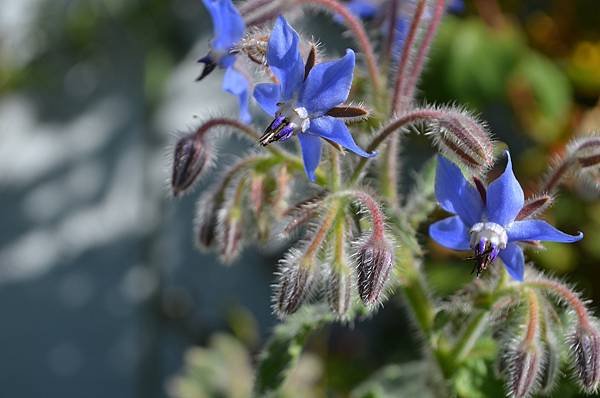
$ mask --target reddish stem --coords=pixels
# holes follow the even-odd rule
[[[332,13],[334,15],[338,14],[342,16],[347,26],[353,33],[365,56],[369,75],[373,83],[375,92],[378,92],[381,87],[380,73],[377,64],[373,48],[368,37],[361,21],[356,17],[342,4],[335,0],[296,0],[300,4],[311,4],[320,6]]]
[[[357,199],[366,207],[370,214],[373,226],[373,230],[372,237],[375,241],[380,241],[384,239],[385,227],[384,215],[377,201],[370,195],[363,191],[352,191],[351,194]]]
[[[402,96],[404,89],[405,78],[409,64],[410,53],[417,35],[418,27],[420,24],[425,8],[426,3],[425,0],[420,0],[418,4],[406,39],[403,48],[398,69],[396,73],[396,77],[394,89],[391,109],[390,113],[392,114],[397,111],[398,111],[401,106]]]
[[[424,37],[420,44],[413,69],[410,75],[410,79],[405,87],[405,93],[400,93],[411,100],[416,89],[417,82],[422,72],[423,67],[433,39],[437,31],[437,29],[445,12],[446,4],[445,0],[437,0],[434,11],[434,15],[428,27]]]
[[[579,320],[580,325],[585,328],[592,328],[587,310],[584,303],[580,300],[578,296],[565,285],[555,281],[546,279],[538,279],[528,283],[528,285],[535,287],[539,287],[551,290],[556,294],[564,299],[572,308],[575,312]]]

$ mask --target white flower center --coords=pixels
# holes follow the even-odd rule
[[[505,249],[508,242],[508,238],[506,230],[501,225],[491,222],[479,222],[481,223],[474,224],[470,230],[470,244],[474,249],[482,241],[500,249]]]
[[[277,113],[278,116],[284,116],[287,121],[289,125],[293,125],[295,131],[299,131],[304,132],[310,127],[310,119],[306,108],[302,107],[295,107],[293,101],[283,104],[279,104],[279,109]]]

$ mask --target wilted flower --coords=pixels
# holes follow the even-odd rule
[[[506,151],[508,162],[504,173],[489,185],[487,192],[483,189],[481,193],[466,180],[457,166],[445,158],[439,156],[436,174],[435,193],[439,203],[443,209],[456,215],[432,224],[429,229],[430,236],[441,245],[454,250],[473,250],[475,254],[477,276],[500,256],[509,273],[515,280],[522,281],[524,274],[524,259],[523,250],[517,243],[521,241],[548,241],[570,243],[575,242],[583,238],[582,232],[574,236],[563,233],[544,221],[531,219],[519,221],[514,221],[524,205],[524,192],[513,174],[510,156]]]
[[[233,51],[234,47],[241,39],[243,35],[245,27],[244,21],[240,14],[230,0],[202,0],[205,6],[209,12],[213,21],[214,35],[209,53],[198,61],[204,64],[204,68],[197,80],[201,80],[211,72],[218,66],[225,70],[223,82],[223,90],[238,97],[240,109],[240,117],[244,122],[249,122],[251,118],[248,108],[248,88],[249,84],[245,76],[235,69],[236,54]]]
[[[338,60],[314,65],[310,62],[305,65],[299,50],[299,36],[282,16],[278,18],[268,42],[267,60],[269,67],[280,83],[265,83],[257,85],[254,91],[254,96],[264,111],[275,117],[259,141],[265,146],[275,141],[286,140],[297,134],[301,144],[305,170],[310,180],[315,181],[315,171],[320,161],[321,153],[321,138],[331,141],[361,156],[370,157],[375,156],[366,152],[357,146],[344,122],[328,115],[328,112],[344,102],[347,98],[351,87],[355,60],[354,52],[348,48],[345,56]]]

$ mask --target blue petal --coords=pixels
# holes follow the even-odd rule
[[[556,242],[571,243],[581,240],[584,236],[580,231],[578,235],[570,235],[562,232],[546,222],[541,220],[526,220],[522,221],[515,221],[507,230],[509,241],[529,241],[536,240]]]
[[[351,87],[355,62],[355,55],[353,51],[348,49],[345,56],[338,60],[318,64],[313,67],[307,77],[305,82],[298,102],[300,106],[304,106],[310,115],[323,114],[338,105],[344,102],[347,98]]]
[[[487,192],[487,199],[486,208],[488,221],[496,223],[505,226],[512,222],[522,208],[524,203],[524,193],[512,170],[512,164],[509,152],[506,151],[508,160],[504,173],[497,179],[489,185]]]
[[[240,119],[247,123],[251,121],[251,116],[248,107],[248,82],[245,77],[245,76],[238,72],[232,67],[226,69],[223,81],[223,90],[238,97],[240,112]]]
[[[455,250],[471,250],[470,244],[469,229],[461,220],[459,216],[453,216],[437,222],[429,226],[429,234],[431,238],[444,247]]]
[[[227,51],[240,40],[243,34],[245,26],[244,21],[240,14],[230,0],[202,0],[205,6],[209,12],[212,18],[214,30],[214,38],[211,43],[212,48],[219,51]]]
[[[356,16],[362,19],[371,18],[375,16],[378,10],[378,8],[372,0],[350,0],[346,5],[349,11]]]
[[[453,13],[459,13],[463,11],[464,11],[464,1],[462,0],[450,0],[447,6],[447,11]]]
[[[509,243],[505,249],[500,251],[499,255],[504,263],[507,270],[510,276],[515,280],[521,282],[523,281],[524,273],[524,256],[523,251],[521,247],[514,243]]]
[[[301,146],[304,165],[305,171],[309,179],[314,182],[315,180],[315,171],[320,161],[321,155],[321,139],[317,136],[300,132],[298,136]]]
[[[281,15],[275,24],[268,43],[267,58],[267,62],[272,71],[279,81],[281,88],[281,94],[283,101],[288,101],[293,97],[295,92],[299,89],[304,79],[304,64],[299,51],[299,36],[291,26],[286,21]]]
[[[308,132],[322,137],[336,143],[360,156],[367,157],[372,157],[376,155],[376,153],[368,153],[359,147],[355,142],[350,132],[344,122],[329,116],[325,116],[314,119],[311,119]]]
[[[281,100],[280,90],[280,86],[276,84],[268,83],[263,83],[255,86],[254,93],[253,92],[254,97],[263,110],[270,115],[274,116],[278,109],[278,104]]]
[[[483,210],[483,205],[481,197],[478,192],[463,176],[462,172],[454,163],[442,156],[438,156],[438,161],[436,173],[435,190],[436,197],[442,208],[447,211],[458,215],[465,224],[469,227],[476,223],[481,221]]]

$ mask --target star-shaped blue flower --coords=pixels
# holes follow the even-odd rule
[[[202,0],[210,14],[213,22],[214,32],[214,37],[211,43],[210,53],[198,61],[205,64],[203,71],[197,80],[201,80],[214,70],[218,66],[225,70],[223,82],[223,90],[238,97],[240,109],[240,119],[248,123],[251,119],[248,107],[248,90],[249,84],[245,76],[238,71],[234,67],[236,56],[232,50],[242,37],[245,27],[244,21],[237,9],[233,5],[231,0]]]
[[[375,156],[361,149],[355,142],[343,121],[326,114],[335,107],[343,103],[348,97],[352,82],[355,59],[354,51],[348,49],[344,57],[338,60],[313,65],[309,63],[306,67],[299,50],[299,36],[283,17],[278,17],[269,39],[267,53],[267,62],[278,83],[269,83],[257,84],[253,95],[263,110],[275,118],[266,130],[260,141],[263,146],[297,135],[301,146],[306,174],[311,181],[315,181],[315,171],[320,161],[322,138],[335,143],[363,157]]]
[[[456,165],[444,157],[438,156],[435,186],[435,193],[440,206],[445,210],[456,215],[432,224],[429,229],[430,236],[438,243],[450,249],[466,251],[473,250],[478,275],[499,256],[502,260],[513,279],[522,282],[524,274],[524,253],[518,242],[547,241],[569,243],[578,241],[584,237],[581,232],[574,236],[563,233],[544,221],[531,219],[515,220],[524,204],[524,193],[513,172],[510,156],[507,150],[508,162],[504,173],[486,188],[481,187],[481,193],[464,178],[462,173]]]

